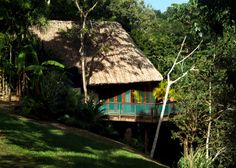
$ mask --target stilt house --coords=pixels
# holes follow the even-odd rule
[[[92,27],[90,34],[85,37],[86,65],[86,79],[88,87],[99,95],[99,98],[105,101],[103,107],[105,111],[110,117],[111,120],[128,121],[155,122],[157,121],[157,116],[161,109],[161,105],[156,103],[153,94],[153,90],[163,78],[162,76],[150,61],[137,47],[126,31],[122,27],[119,23],[115,22],[101,22],[89,25]],[[33,28],[32,30],[40,39],[44,48],[52,53],[58,58],[69,68],[76,69],[76,72],[80,72],[81,67],[80,63],[79,44],[79,32],[74,22],[70,21],[49,21],[48,26],[42,30],[42,29]],[[170,103],[166,111],[166,115],[172,112],[173,108]]]

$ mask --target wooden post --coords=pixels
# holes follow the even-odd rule
[[[126,143],[131,144],[133,140],[132,135],[132,128],[127,128],[125,134],[124,133],[124,138],[125,142],[128,142]]]
[[[119,122],[121,119],[121,108],[119,111]],[[122,109],[122,111],[123,111],[123,110]]]
[[[148,154],[148,145],[149,141],[148,134],[148,130],[145,126],[144,135],[144,142],[145,154]]]

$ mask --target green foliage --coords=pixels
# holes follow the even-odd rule
[[[201,9],[200,11],[201,13],[205,18],[206,24],[209,25],[210,31],[218,35],[222,35],[224,27],[227,25],[235,25],[236,16],[236,12],[235,2],[231,0],[226,1],[222,0],[214,0],[210,1],[196,0],[196,1]]]
[[[0,69],[3,69],[7,80],[12,90],[16,89],[17,87],[21,90],[27,86],[21,86],[20,87],[21,83],[25,83],[25,72],[24,74],[25,67],[32,63],[35,64],[32,60],[37,55],[34,49],[35,40],[32,36],[28,28],[33,25],[45,24],[46,20],[47,10],[47,6],[46,1],[28,0],[17,0],[11,1],[5,0],[1,0],[0,13],[0,20],[1,28],[0,26],[1,37],[4,37],[4,43],[0,42],[1,49],[0,54]]]
[[[34,24],[42,23],[39,21],[43,21],[47,13],[47,5],[45,1],[41,1],[39,2],[36,0],[17,0],[11,1],[5,0],[1,0],[0,15],[1,17],[0,21],[1,25],[2,25],[0,30],[3,32],[8,32],[12,34],[16,33],[17,36],[28,31],[28,27]]]
[[[234,84],[232,76],[234,74],[235,54],[234,55],[235,46],[234,42],[235,38],[235,22],[229,19],[230,18],[235,20],[235,12],[230,10],[233,8],[232,1],[200,1],[193,0],[188,3],[180,5],[175,5],[168,9],[165,14],[169,20],[179,22],[186,29],[182,32],[188,35],[186,48],[191,49],[200,39],[204,40],[199,51],[195,53],[195,57],[187,64],[182,65],[182,67],[188,67],[194,65],[197,70],[189,75],[176,86],[176,89],[181,96],[178,102],[180,111],[177,116],[174,117],[173,121],[177,126],[179,130],[173,133],[173,138],[179,138],[182,144],[186,138],[188,142],[193,145],[193,149],[200,147],[205,146],[207,131],[207,127],[210,120],[212,121],[210,136],[210,156],[214,156],[219,150],[229,145],[232,147],[233,143],[226,140],[227,134],[232,134],[232,130],[228,129],[233,127],[230,117],[228,117],[227,111],[228,107],[234,107],[235,96],[228,96],[231,95],[235,95]],[[227,167],[231,164],[235,164],[231,156],[234,149],[234,147],[221,153],[214,163],[217,167],[219,163]],[[177,75],[183,71],[180,66],[179,71],[175,74]],[[208,111],[211,106],[211,113]],[[231,89],[227,86],[231,85]],[[191,144],[187,147],[191,148]],[[209,86],[211,83],[211,89]]]
[[[0,58],[2,58],[2,52],[1,54],[3,47],[4,49],[5,39],[5,35],[2,33],[0,33],[0,51],[1,57]]]
[[[33,82],[30,89],[31,90],[31,94],[23,99],[21,106],[22,106],[22,113],[31,114],[44,118],[45,117],[55,118],[59,117],[64,109],[59,108],[59,105],[63,104],[63,98],[65,94],[66,94],[68,89],[68,85],[66,83],[66,75],[55,71],[49,71],[43,75],[37,83]]]
[[[43,107],[42,103],[36,100],[29,96],[25,96],[25,98],[24,96],[20,103],[20,109],[21,107],[20,111],[21,109],[20,113],[27,116],[28,115],[32,114],[36,111],[42,110],[41,109],[42,105]]]
[[[26,71],[29,69],[27,68],[34,65],[31,64],[37,64],[39,63],[38,56],[34,48],[33,44],[26,44],[28,45],[23,45],[20,47],[15,59],[14,64],[12,62],[11,65],[12,65],[14,69],[12,69],[11,74],[14,72],[15,74],[15,78],[19,78],[16,80],[21,81],[23,82],[21,83],[25,83],[25,77],[23,76],[26,76]],[[20,88],[24,88],[28,86],[21,86],[19,82],[18,84],[19,89]]]
[[[75,125],[87,129],[92,129],[96,127],[98,123],[98,121],[105,117],[100,108],[102,102],[99,101],[96,95],[91,93],[89,96],[91,98],[84,104],[84,99],[82,95],[76,90],[71,88],[70,83],[65,74],[58,71],[47,70],[46,73],[44,69],[44,72],[36,83],[34,80],[31,89],[32,90],[30,95],[23,98],[21,105],[21,113],[29,115],[33,115],[39,118],[44,118],[56,120],[72,125]]]
[[[185,156],[181,157],[181,158],[178,162],[178,167],[181,168],[191,168],[189,167],[196,168],[211,168],[215,167],[213,165],[213,160],[211,159],[206,159],[205,154],[205,152],[201,150],[199,150],[195,151],[190,157]],[[190,162],[192,162],[192,166],[190,166]]]
[[[234,26],[225,26],[223,32],[223,36],[218,37],[216,47],[216,57],[217,65],[220,67],[224,68],[228,71],[235,72],[236,70],[236,49],[236,27]]]
[[[135,98],[135,102],[141,103],[142,101],[142,96],[140,91],[139,90],[135,90],[133,93]]]
[[[162,81],[160,82],[158,87],[154,88],[153,93],[153,95],[156,101],[159,102],[163,101],[165,96],[167,84],[167,81]],[[169,96],[170,98],[173,97],[176,99],[177,95],[174,89],[170,89],[168,97]]]
[[[102,130],[101,126],[99,122],[100,120],[105,119],[106,116],[104,115],[102,110],[100,107],[102,104],[95,93],[89,93],[89,99],[85,104],[83,95],[76,89],[72,89],[70,86],[69,88],[67,88],[66,92],[63,97],[62,102],[59,102],[59,106],[57,107],[56,112],[61,111],[60,115],[58,118],[58,120],[64,123],[71,125],[77,126],[81,128],[97,131],[96,129],[100,128],[100,132],[102,132]]]
[[[85,104],[83,98],[80,94],[79,99],[78,103],[77,101],[75,112],[74,110],[72,114],[76,119],[77,121],[77,125],[83,128],[88,129],[94,129],[99,126],[97,125],[99,120],[104,119],[105,119],[106,116],[104,115],[102,110],[100,107],[102,104],[102,102],[100,102],[96,94],[94,93],[89,93],[89,99]]]

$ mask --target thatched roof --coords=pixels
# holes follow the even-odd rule
[[[100,22],[92,25],[94,31],[91,36],[87,37],[86,44],[86,70],[87,84],[92,85],[104,84],[131,83],[142,82],[159,81],[163,79],[162,75],[158,72],[154,66],[137,47],[126,31],[122,27],[118,22]],[[48,26],[44,30],[36,28],[32,28],[32,30],[42,41],[45,48],[52,51],[56,56],[60,58],[65,65],[69,67],[76,67],[80,68],[80,56],[78,51],[80,42],[78,38],[79,34],[78,29],[74,28],[74,22],[70,21],[49,21]]]

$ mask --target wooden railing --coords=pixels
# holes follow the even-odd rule
[[[157,117],[160,115],[162,108],[162,103],[121,103],[116,103],[108,102],[110,103],[105,102],[101,107],[100,110],[103,110],[104,113],[108,115],[117,115],[122,116],[120,115],[135,116],[148,116]],[[171,114],[177,113],[176,112],[175,102],[169,102],[166,107],[164,115],[167,116],[168,116]]]

